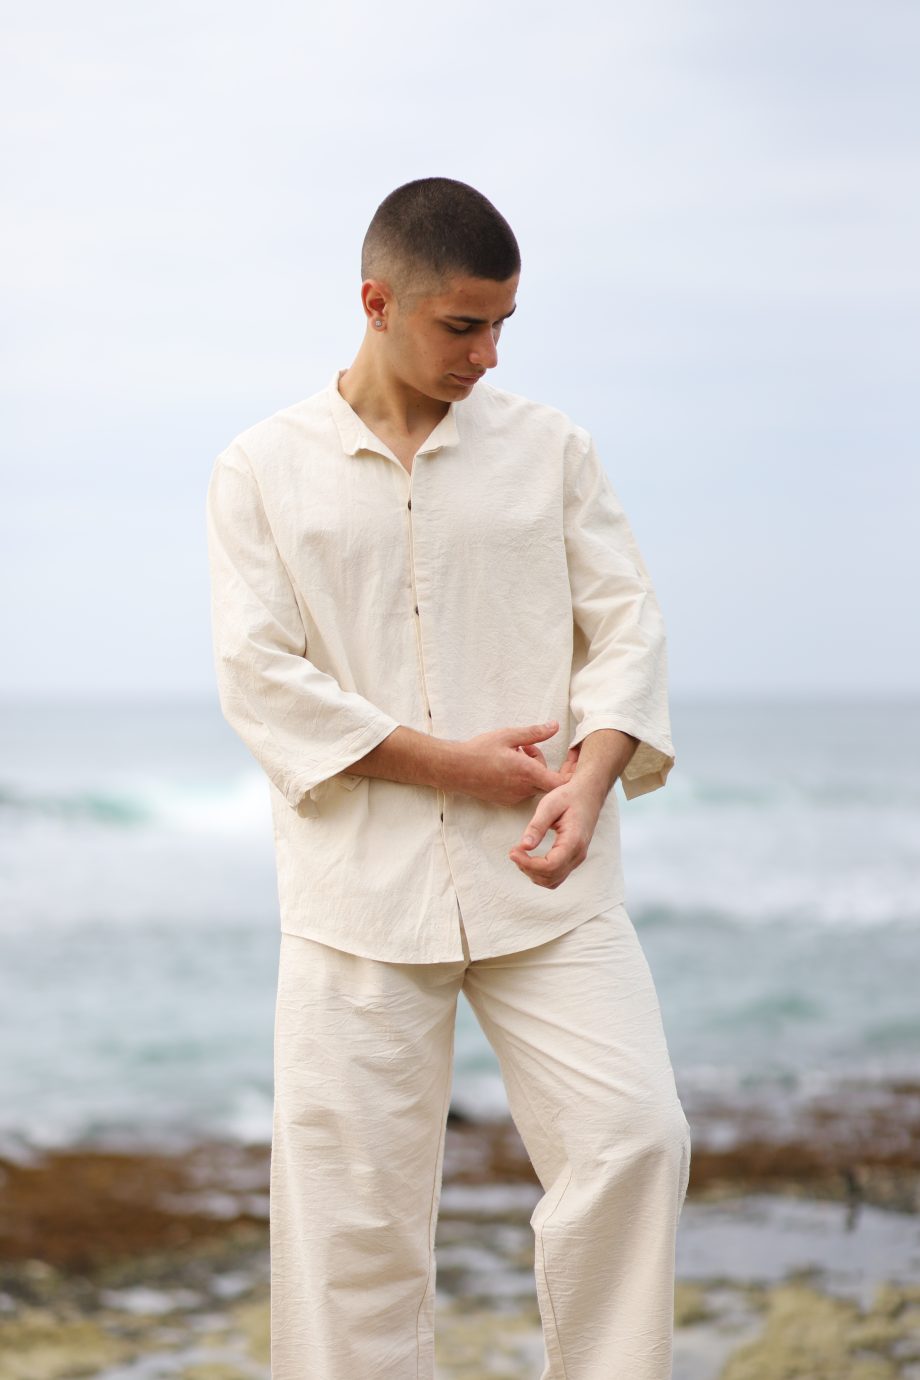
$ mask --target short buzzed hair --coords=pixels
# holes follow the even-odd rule
[[[361,264],[362,280],[377,278],[386,281],[399,300],[429,293],[443,280],[456,274],[504,282],[520,271],[521,261],[517,240],[506,220],[483,194],[465,183],[444,177],[429,177],[406,183],[389,194],[376,210],[364,238]]]

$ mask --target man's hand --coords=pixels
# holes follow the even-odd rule
[[[452,788],[494,804],[515,805],[526,799],[545,792],[551,792],[565,783],[567,776],[548,767],[544,755],[536,744],[554,736],[558,729],[558,722],[554,720],[543,724],[519,728],[505,728],[489,731],[454,745],[456,760]]]
[[[509,857],[535,884],[555,889],[585,860],[603,804],[617,777],[629,761],[638,744],[637,738],[621,730],[601,729],[590,733],[576,746],[570,749],[560,772],[566,779],[563,785],[545,795],[538,805],[519,843],[510,850]],[[551,827],[557,836],[546,855],[531,858],[528,851],[538,846]]]
[[[401,725],[349,767],[347,773],[465,793],[493,804],[515,805],[528,798],[555,789],[571,778],[581,746],[570,750],[560,772],[550,769],[538,744],[555,736],[560,724],[555,720],[536,725],[495,729],[466,740],[443,739]]]
[[[545,795],[539,803],[519,843],[510,850],[509,858],[537,885],[555,889],[585,860],[605,796],[591,779],[579,782],[575,776],[570,781]],[[551,827],[556,835],[553,845],[544,856],[530,857],[528,851],[538,846]]]
[[[569,749],[565,760],[561,766],[558,773],[565,782],[573,778],[579,757],[580,744]],[[532,744],[524,744],[518,746],[518,751],[524,752],[538,760],[545,766],[547,765],[545,757],[539,748]]]

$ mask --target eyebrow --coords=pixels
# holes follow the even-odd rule
[[[468,324],[487,324],[487,319],[463,315],[451,314],[447,314],[445,319],[462,322]],[[516,303],[507,314],[497,319],[504,321],[515,313],[517,305]]]

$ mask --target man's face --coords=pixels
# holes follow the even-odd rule
[[[401,381],[428,397],[448,402],[468,397],[479,378],[497,363],[497,345],[504,320],[514,312],[519,273],[502,282],[472,277],[455,276],[440,283],[431,294],[416,299],[404,310],[394,300],[389,303],[387,336],[388,362]]]

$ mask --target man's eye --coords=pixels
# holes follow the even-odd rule
[[[470,328],[471,327],[467,326],[462,328],[458,328],[447,325],[447,329],[453,333],[458,334],[464,334],[469,332]]]

